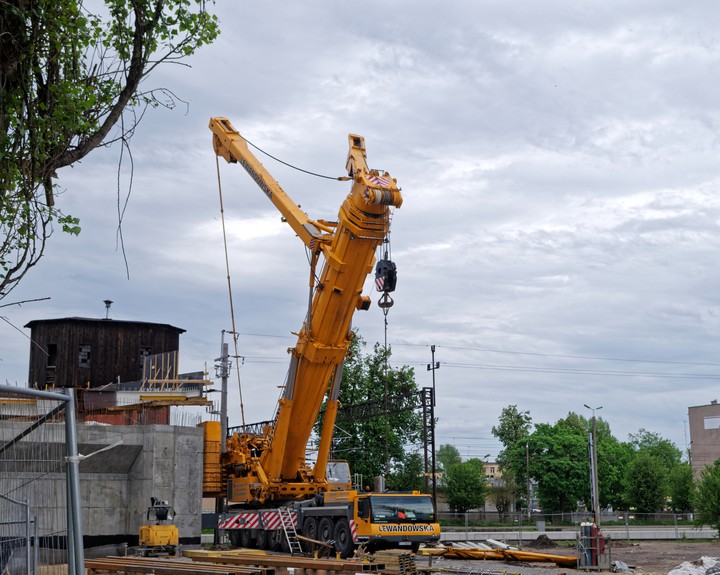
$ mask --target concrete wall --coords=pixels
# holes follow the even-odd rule
[[[157,425],[133,426],[79,425],[78,430],[78,450],[85,458],[80,463],[80,484],[85,547],[123,542],[133,545],[137,542],[139,526],[146,521],[146,512],[152,496],[169,501],[176,510],[175,522],[183,544],[200,543],[201,520],[203,436],[200,428]],[[46,424],[22,440],[17,447],[0,455],[0,493],[10,493],[19,500],[27,499],[39,517],[40,535],[65,530],[64,424]],[[10,427],[0,423],[0,436],[4,442],[17,435],[17,425]],[[92,455],[96,451],[119,442],[118,446]],[[43,467],[42,459],[51,461],[47,468]]]

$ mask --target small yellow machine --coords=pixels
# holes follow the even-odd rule
[[[166,501],[151,497],[151,505],[147,511],[147,520],[152,523],[140,526],[139,535],[139,547],[138,554],[145,556],[172,555],[176,553],[179,542],[179,535],[177,527],[171,523],[175,514],[174,508]]]

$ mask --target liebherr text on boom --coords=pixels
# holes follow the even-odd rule
[[[283,543],[292,550],[293,530],[313,539],[332,540],[343,555],[351,554],[354,543],[362,541],[379,548],[401,545],[417,546],[421,542],[440,539],[430,496],[419,494],[360,493],[352,488],[347,463],[328,461],[337,412],[343,362],[350,346],[352,316],[356,310],[368,310],[371,298],[362,295],[363,284],[373,269],[376,251],[389,233],[391,209],[401,207],[402,197],[396,182],[387,172],[368,169],[363,137],[350,134],[346,168],[353,187],[342,203],[335,221],[312,219],[296,205],[252,153],[242,137],[225,118],[212,118],[210,124],[215,152],[231,163],[240,163],[311,252],[309,277],[312,294],[306,319],[298,333],[297,345],[290,349],[290,368],[274,421],[246,426],[227,439],[226,451],[217,458],[206,458],[206,496],[225,496],[229,505],[245,512],[224,517],[219,526],[229,531],[232,543],[272,548]],[[306,450],[324,400],[326,405],[316,461],[312,466],[305,461]],[[377,274],[393,274],[387,280],[376,282],[390,292],[395,286],[395,265],[378,266]],[[216,425],[206,424],[206,434],[218,433]],[[323,264],[319,276],[315,272],[322,258]]]

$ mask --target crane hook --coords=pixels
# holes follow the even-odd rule
[[[386,291],[378,302],[378,306],[384,310],[387,310],[394,305],[394,301]]]

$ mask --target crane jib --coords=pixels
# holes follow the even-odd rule
[[[255,182],[263,191],[270,200],[272,200],[272,191],[267,185],[262,178],[244,158],[240,158],[240,163],[244,169],[245,169]]]

